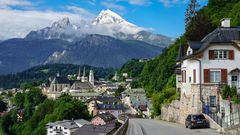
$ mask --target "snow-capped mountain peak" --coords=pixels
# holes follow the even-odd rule
[[[143,28],[128,22],[119,15],[111,10],[107,9],[108,10],[102,10],[96,18],[91,22],[86,22],[86,24],[80,23],[82,24],[77,24],[75,25],[70,22],[69,18],[64,18],[60,20],[53,23],[51,27],[46,27],[42,29],[34,31],[32,31],[25,37],[28,39],[59,39],[66,40],[72,42],[78,41],[82,39],[86,36],[90,34],[92,34],[107,35],[118,39],[129,40],[138,40],[146,42],[151,44],[163,46],[171,42],[169,38],[165,36],[151,33],[147,31]]]
[[[135,25],[128,22],[119,15],[116,13],[108,9],[106,10],[102,10],[98,16],[94,19],[92,24],[94,25],[101,24],[125,24],[135,26]]]
[[[69,18],[65,17],[67,18],[62,18],[61,20],[57,21],[52,24],[52,27],[60,27],[64,28],[70,26],[71,24],[69,20]]]

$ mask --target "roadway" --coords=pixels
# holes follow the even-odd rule
[[[130,119],[128,129],[126,135],[219,135],[216,130],[208,128],[196,129],[189,129],[184,127],[184,125],[162,121],[158,120],[144,119]]]

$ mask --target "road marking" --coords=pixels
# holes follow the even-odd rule
[[[147,135],[146,131],[145,130],[142,125],[139,124],[141,128],[143,135]]]

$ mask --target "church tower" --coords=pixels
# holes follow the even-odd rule
[[[94,75],[93,70],[90,70],[89,75],[89,83],[91,83],[94,87]]]
[[[78,77],[77,75],[77,80],[81,80],[81,70],[79,66]]]
[[[81,78],[81,82],[87,82],[88,80],[88,79],[85,75],[85,68],[84,66],[83,75]]]

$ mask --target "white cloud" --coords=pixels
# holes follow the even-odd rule
[[[149,0],[128,0],[129,3],[135,5],[145,5],[149,3]]]
[[[81,15],[83,17],[89,18],[93,18],[95,15],[85,9],[81,8],[82,7],[72,6],[66,6],[67,9],[72,11],[77,14]]]
[[[74,23],[79,23],[83,20],[88,19],[93,19],[91,18],[87,18],[86,15],[87,11],[82,15],[78,13],[65,12],[47,11],[36,11],[32,10],[28,11],[19,10],[7,9],[0,9],[0,28],[1,26],[0,35],[0,40],[5,39],[17,37],[24,37],[29,31],[34,30],[40,29],[47,26],[50,26],[53,22],[65,17],[71,18],[70,19],[70,21]]]
[[[26,0],[0,0],[0,8],[8,8],[10,6],[29,6],[33,4],[29,1],[27,0]]]
[[[88,0],[87,2],[92,5],[95,5],[96,4],[96,0]]]
[[[166,7],[170,7],[174,5],[174,4],[178,4],[179,2],[183,2],[186,0],[159,0],[160,4],[161,3]]]
[[[113,9],[121,11],[121,10],[125,10],[125,7],[120,5],[117,5],[116,3],[109,1],[105,1],[100,3],[102,4],[102,5],[110,9]]]
[[[171,7],[177,4],[186,4],[191,0],[159,0],[160,4],[161,3],[166,7]],[[199,3],[208,1],[206,0],[198,0]]]

